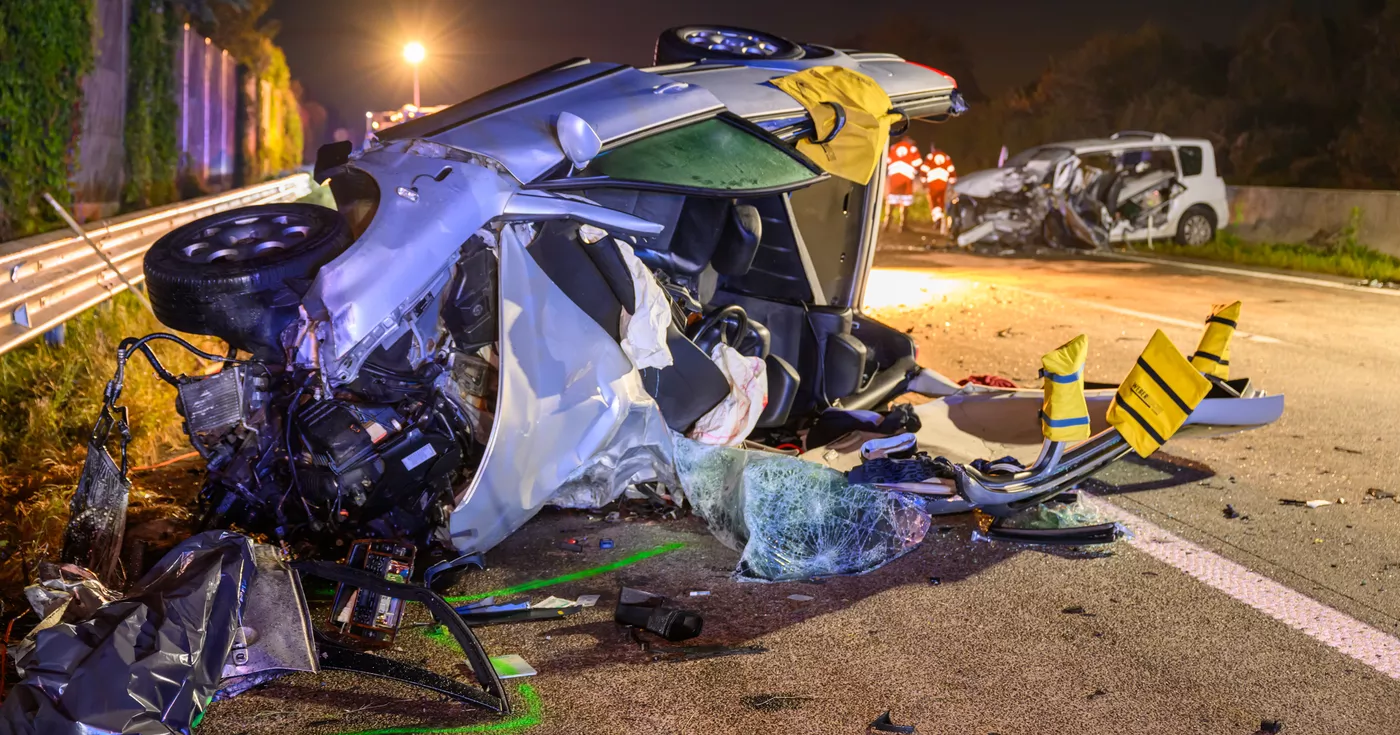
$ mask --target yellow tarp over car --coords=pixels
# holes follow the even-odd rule
[[[1211,384],[1187,360],[1161,330],[1157,330],[1117,392],[1107,412],[1107,421],[1119,430],[1129,444],[1141,457],[1147,457],[1168,440],[1186,421],[1188,417],[1209,391]]]
[[[1091,430],[1090,420],[1084,392],[1084,382],[1083,371],[1087,354],[1087,337],[1081,334],[1062,346],[1042,357],[1042,368],[1040,373],[1043,380],[1044,398],[1040,417],[1043,435],[1047,440],[1064,442],[1084,440],[1090,436]]]
[[[890,125],[901,117],[891,112],[891,101],[879,84],[866,75],[842,67],[820,66],[775,79],[771,83],[801,103],[813,119],[816,140],[832,139],[822,144],[803,139],[796,144],[796,148],[827,172],[860,184],[867,184],[872,179],[888,142]],[[840,105],[845,114],[845,125],[832,136],[839,115],[832,104]]]

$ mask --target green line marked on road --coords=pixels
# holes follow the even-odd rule
[[[509,719],[497,722],[449,728],[417,727],[396,727],[340,733],[340,735],[456,735],[468,733],[508,732],[532,728],[542,723],[542,707],[541,700],[534,687],[528,684],[521,684],[517,690],[517,696],[524,706],[525,711]]]
[[[598,576],[683,547],[685,543],[675,542],[652,548],[610,563],[548,579],[536,580],[497,590],[456,597],[447,598],[447,602],[454,604],[473,602],[491,597],[505,597],[557,584]]]

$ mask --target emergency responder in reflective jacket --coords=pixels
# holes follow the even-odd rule
[[[945,234],[948,230],[948,199],[951,194],[952,186],[956,181],[956,171],[950,156],[944,152],[934,148],[923,160],[920,170],[924,184],[932,221],[937,231]]]
[[[915,142],[909,136],[904,136],[890,146],[887,156],[887,198],[882,227],[888,230],[893,223],[895,231],[903,231],[906,210],[913,202],[915,183],[921,158]]]

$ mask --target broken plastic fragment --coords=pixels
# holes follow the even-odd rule
[[[894,724],[891,719],[890,713],[887,709],[881,716],[877,718],[868,725],[867,732],[890,733],[895,733],[903,735],[912,735],[917,732],[914,726],[900,725]]]
[[[506,679],[533,676],[538,672],[520,656],[516,654],[508,654],[501,656],[494,656],[490,658],[491,665],[502,679]]]

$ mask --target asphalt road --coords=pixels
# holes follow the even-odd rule
[[[738,554],[718,544],[697,519],[639,519],[611,524],[583,513],[545,513],[487,556],[489,569],[462,580],[459,593],[477,593],[613,562],[669,542],[685,546],[612,571],[539,589],[534,596],[601,593],[599,606],[566,620],[480,629],[491,654],[520,653],[540,674],[512,685],[518,713],[503,721],[385,683],[342,675],[296,675],[212,707],[199,733],[494,732],[560,733],[860,733],[882,711],[922,733],[1026,735],[1045,733],[1255,733],[1263,720],[1282,720],[1285,733],[1400,733],[1400,682],[1309,635],[1158,560],[1150,546],[1173,534],[1221,557],[1393,637],[1400,631],[1400,502],[1367,500],[1368,487],[1400,493],[1400,388],[1400,298],[1121,261],[897,253],[884,256],[871,287],[872,311],[918,338],[922,363],[952,377],[991,372],[1033,385],[1039,356],[1083,331],[1091,339],[1088,379],[1117,383],[1156,327],[1190,351],[1211,303],[1243,299],[1242,330],[1266,339],[1235,342],[1234,372],[1288,398],[1287,412],[1277,425],[1245,434],[1171,444],[1151,460],[1122,464],[1101,476],[1095,488],[1106,501],[1161,528],[1102,555],[1041,551],[973,541],[969,519],[949,519],[914,552],[866,576],[815,583],[739,584],[728,579]],[[653,661],[610,620],[622,583],[677,597],[706,616],[702,642],[765,647],[762,653],[688,662]],[[454,652],[419,629],[402,632],[396,654],[451,672]],[[590,550],[577,554],[555,546],[569,536],[588,536]],[[1317,510],[1279,505],[1279,498],[1335,501]],[[595,548],[602,536],[617,542],[613,551]],[[1223,517],[1226,503],[1249,519]]]

